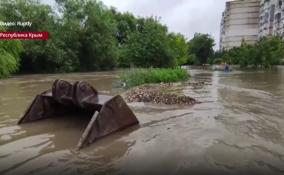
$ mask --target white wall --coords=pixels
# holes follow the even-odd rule
[[[260,4],[260,0],[239,0],[235,1],[227,2],[226,7],[224,19],[223,29],[220,30],[224,32],[221,37],[220,42],[221,40],[221,48],[225,49],[229,49],[233,47],[237,47],[241,45],[242,41],[244,40],[248,43],[252,43],[256,42],[258,38],[259,26],[259,16]]]

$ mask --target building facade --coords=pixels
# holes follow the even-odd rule
[[[220,41],[220,49],[224,49],[227,50],[236,47],[240,46],[243,41],[250,44],[255,43],[258,39],[259,28],[260,14],[260,10],[261,0],[236,0],[232,1],[226,2],[226,7],[223,13],[221,22]]]
[[[259,37],[278,35],[279,35],[283,36],[284,30],[284,18],[283,20],[284,14],[284,1],[282,0],[261,0],[260,9],[260,22]]]
[[[284,0],[237,0],[233,1],[226,2],[226,8],[223,14],[221,22],[220,45],[220,49],[225,49],[225,50],[240,46],[243,41],[250,43],[255,43],[259,38],[279,35],[280,36],[284,36]]]

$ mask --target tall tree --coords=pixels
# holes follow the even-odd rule
[[[186,39],[183,35],[179,34],[171,33],[169,35],[170,45],[170,49],[172,50],[174,58],[174,65],[177,66],[185,64],[188,60],[188,47]]]
[[[210,35],[206,34],[196,33],[193,38],[188,42],[189,50],[189,55],[195,54],[197,60],[196,63],[203,64],[207,63],[208,58],[210,58],[214,53],[213,47],[215,46],[214,40]]]
[[[115,67],[116,65],[118,54],[116,41],[115,34],[116,28],[116,24],[112,13],[100,2],[93,0],[76,1],[70,0],[59,0],[57,1],[63,13],[63,25],[65,29],[66,34],[64,39],[71,41],[69,47],[73,47],[77,51],[76,55],[78,55],[80,67],[79,70],[84,71],[89,71],[111,69]]]
[[[85,71],[91,71],[111,69],[117,66],[129,66],[133,64],[140,67],[172,67],[183,64],[187,60],[186,49],[187,51],[186,39],[180,34],[169,33],[166,26],[162,25],[156,18],[144,18],[136,17],[129,13],[124,13],[118,12],[113,8],[108,8],[99,1],[95,0],[84,0],[80,1],[70,0],[56,0],[55,8],[45,4],[38,0],[1,0],[0,13],[1,20],[6,21],[30,21],[34,24],[30,27],[11,26],[6,29],[10,31],[49,31],[49,40],[22,40],[23,51],[20,55],[20,72],[33,73],[58,72]]]
[[[125,45],[125,56],[130,58],[130,62],[139,67],[169,67],[174,66],[174,54],[170,47],[170,42],[167,31],[166,27],[160,24],[153,18],[149,18],[147,19],[138,19],[137,27],[135,32],[131,33]]]
[[[49,31],[49,40],[45,41],[41,40],[26,40],[22,41],[24,49],[24,51],[21,57],[21,66],[20,68],[22,72],[53,72],[60,68],[60,66],[64,65],[64,62],[58,62],[57,58],[62,57],[62,49],[56,45],[57,36],[55,32],[57,29],[55,15],[50,6],[43,4],[36,0],[29,0],[13,1],[3,0],[3,1],[0,7],[0,14],[2,18],[6,21],[28,21],[32,22],[32,27],[12,26],[7,28],[7,30],[12,31]]]

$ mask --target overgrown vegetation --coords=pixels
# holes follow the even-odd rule
[[[284,57],[284,45],[283,38],[282,38],[278,36],[274,36],[276,37],[262,38],[255,44],[253,45],[246,44],[244,41],[241,46],[228,50],[229,51],[216,52],[214,57],[210,59],[209,63],[215,64],[224,63],[240,65],[241,67],[245,67],[249,66],[267,68],[271,67],[273,65],[281,64],[281,61]]]
[[[8,76],[12,73],[16,72],[18,70],[19,62],[19,55],[22,49],[21,43],[19,41],[11,40],[0,40],[0,78],[3,78]]]
[[[187,61],[187,47],[186,40],[182,35],[168,32],[167,27],[161,24],[158,19],[153,17],[147,18],[135,17],[129,13],[122,13],[118,12],[113,8],[108,8],[98,0],[85,0],[81,1],[67,0],[56,0],[55,9],[48,5],[44,4],[37,0],[2,0],[0,7],[0,17],[2,21],[33,21],[32,28],[16,26],[7,27],[8,31],[49,31],[49,40],[45,41],[35,40],[21,40],[19,44],[23,46],[23,51],[20,55],[19,73],[41,73],[85,71],[109,70],[118,66],[123,67],[128,67],[132,66],[141,67],[173,67],[183,64]],[[2,67],[7,65],[2,64]]]
[[[184,69],[178,68],[171,69],[159,68],[151,68],[149,69],[135,69],[125,73],[121,75],[121,80],[125,85],[127,87],[131,87],[140,85],[144,84],[155,83],[167,83],[172,82],[183,81],[188,80],[189,76],[188,72]]]
[[[215,46],[214,40],[210,35],[206,34],[204,34],[196,33],[193,38],[188,43],[188,48],[189,46],[188,53],[189,57],[188,58],[188,64],[200,65],[205,64],[208,62],[208,58],[212,57],[214,53],[213,47]]]
[[[136,17],[129,13],[122,13],[113,8],[108,8],[104,4],[97,0],[84,0],[80,1],[68,0],[55,0],[56,4],[52,7],[37,0],[1,0],[0,5],[0,17],[1,21],[29,21],[33,22],[32,27],[11,26],[0,30],[15,31],[49,31],[49,40],[34,40],[0,41],[0,77],[6,77],[15,72],[24,73],[49,73],[83,71],[88,71],[109,70],[117,67],[160,68],[173,68],[185,64],[191,64],[200,65],[208,63],[217,63],[226,62],[230,64],[239,64],[244,67],[251,65],[265,67],[269,67],[275,64],[280,64],[283,57],[284,48],[282,39],[278,37],[268,38],[264,38],[254,45],[250,45],[243,43],[241,47],[232,49],[228,51],[216,52],[214,54],[213,48],[215,44],[213,39],[210,35],[197,33],[189,42],[183,35],[169,32],[167,27],[161,24],[157,18],[153,17],[148,18]]]

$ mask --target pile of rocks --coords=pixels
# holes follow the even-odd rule
[[[171,84],[151,84],[149,85],[143,85],[129,90],[123,94],[124,97],[127,102],[146,102],[160,104],[165,104],[169,105],[182,104],[192,105],[197,103],[198,102],[194,99],[190,97],[176,93],[174,93],[170,90],[176,88]]]

